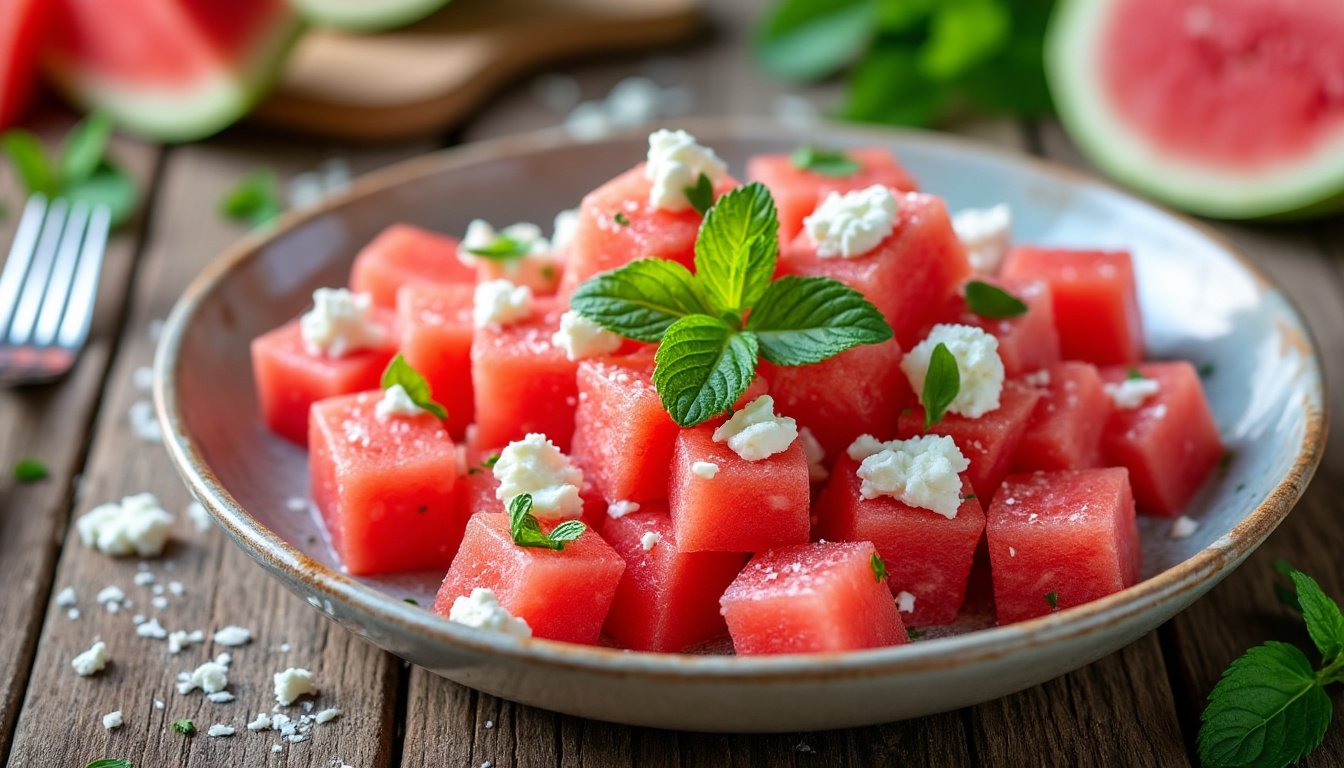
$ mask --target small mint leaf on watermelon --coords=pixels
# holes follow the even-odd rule
[[[447,418],[446,408],[432,399],[431,389],[426,379],[407,362],[399,352],[389,363],[382,374],[381,387],[384,391],[398,385],[401,386],[415,405],[442,420]]]
[[[974,500],[977,499],[976,494],[972,493],[971,494],[967,494],[961,497],[962,501]]]
[[[696,284],[712,309],[719,313],[744,313],[762,297],[774,274],[778,252],[778,220],[775,203],[768,190],[758,181],[728,192],[708,209],[695,243]]]
[[[466,249],[473,255],[491,260],[506,261],[527,255],[531,249],[531,244],[523,242],[506,235],[499,235],[487,245]]]
[[[790,162],[797,169],[833,177],[849,177],[861,170],[861,165],[844,152],[837,150],[829,150],[808,144],[797,147],[790,155]]]
[[[509,500],[508,511],[510,518],[510,534],[515,544],[519,546],[562,551],[565,543],[579,537],[585,529],[584,524],[578,521],[568,521],[556,527],[549,535],[543,532],[539,522],[532,513],[533,503],[531,494],[522,493]]]
[[[887,569],[883,560],[875,551],[871,556],[870,561],[870,567],[872,570],[876,581],[880,583],[888,577]]]
[[[762,355],[769,361],[778,365],[794,366],[807,365],[827,359],[859,345],[881,343],[893,337],[892,329],[879,311],[860,293],[838,281],[819,277],[786,276],[770,284],[748,319],[747,329],[755,333],[759,341]]]
[[[683,427],[695,426],[722,413],[744,393],[753,378],[757,366],[758,343],[754,333],[736,331],[721,320],[703,315],[691,315],[679,320],[668,329],[655,354],[653,382],[665,409],[677,424]]]
[[[932,351],[920,398],[925,410],[925,432],[941,421],[947,409],[958,395],[960,386],[960,376],[957,361],[944,343],[938,343]]]
[[[707,309],[698,294],[694,276],[683,266],[675,262],[651,258],[637,260],[617,269],[599,274],[581,284],[571,297],[570,306],[574,311],[609,330],[630,339],[646,342],[658,342],[672,324],[688,315],[705,313]]]
[[[908,638],[912,641],[917,640],[923,637],[925,633],[920,630],[912,628],[907,628],[907,634]]]
[[[703,216],[714,205],[713,188],[712,182],[706,174],[701,173],[694,185],[686,187],[683,191],[688,201],[695,210]]]
[[[555,527],[547,536],[549,540],[561,544],[577,539],[583,534],[586,529],[585,524],[578,520],[568,520]]]
[[[255,229],[271,225],[284,211],[280,198],[279,183],[275,172],[268,168],[259,168],[246,175],[220,200],[218,208],[220,214],[229,219],[244,222]]]
[[[1295,569],[1291,574],[1291,578],[1296,588],[1297,597],[1309,635],[1327,664],[1344,656],[1344,614],[1337,603],[1325,593],[1313,578]]]
[[[622,212],[619,211],[614,214],[613,219],[617,225],[625,227],[630,225],[630,219]]]
[[[1139,369],[1131,366],[1127,371],[1126,375],[1126,379],[1132,381],[1143,380],[1145,377]]]
[[[488,457],[482,462],[482,466],[487,469],[492,469],[500,459],[500,454],[496,453]]]
[[[19,129],[11,129],[0,136],[0,147],[8,157],[21,184],[29,195],[40,193],[53,198],[59,191],[59,175],[57,170],[51,163],[38,137],[30,131]]]
[[[1003,319],[1021,316],[1028,311],[1028,307],[1023,301],[997,286],[978,280],[972,280],[965,285],[965,298],[970,311],[982,317],[993,319]]]
[[[29,458],[19,460],[14,466],[13,474],[16,481],[20,483],[30,483],[42,480],[49,476],[49,472],[46,466],[40,460]]]
[[[59,172],[63,181],[67,184],[84,180],[93,175],[103,161],[107,147],[114,125],[110,117],[104,112],[95,112],[74,126],[67,134],[62,142],[59,159],[60,167]]]
[[[1057,609],[1058,607],[1058,594],[1056,591],[1052,591],[1044,595],[1045,600],[1052,610]]]

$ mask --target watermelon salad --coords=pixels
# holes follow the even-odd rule
[[[253,340],[252,359],[263,419],[275,433],[308,449],[312,499],[344,569],[354,576],[426,571],[443,578],[432,610],[482,631],[664,653],[725,648],[744,655],[846,650],[895,645],[958,621],[977,579],[987,585],[999,624],[1039,617],[1114,593],[1137,582],[1141,550],[1135,514],[1178,519],[1185,533],[1196,523],[1181,514],[1225,453],[1196,369],[1188,360],[1146,361],[1134,266],[1127,253],[1010,244],[1010,212],[1003,207],[951,214],[884,149],[837,151],[813,147],[750,159],[741,184],[714,152],[681,130],[652,133],[647,158],[558,215],[549,238],[535,224],[473,221],[460,238],[395,223],[357,254],[348,286],[321,287],[304,315]]]

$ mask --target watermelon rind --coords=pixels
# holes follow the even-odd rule
[[[448,0],[290,0],[293,7],[309,21],[317,25],[350,31],[366,32],[383,31],[406,26],[427,16],[447,4]]]
[[[1344,131],[1339,131],[1310,152],[1266,168],[1249,169],[1229,167],[1163,153],[1120,116],[1106,97],[1093,64],[1114,0],[1067,0],[1056,7],[1047,33],[1045,54],[1047,76],[1062,124],[1087,157],[1109,176],[1151,197],[1191,213],[1222,219],[1296,219],[1322,216],[1344,210]]]

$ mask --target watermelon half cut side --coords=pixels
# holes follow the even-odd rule
[[[1062,121],[1087,155],[1107,174],[1158,199],[1194,213],[1223,218],[1286,218],[1325,214],[1344,207],[1344,4],[1333,0],[1069,0],[1057,8],[1047,39],[1047,73]]]

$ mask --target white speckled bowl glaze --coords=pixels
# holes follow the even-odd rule
[[[175,467],[223,529],[265,569],[329,617],[378,646],[462,684],[513,700],[580,716],[666,728],[738,732],[808,730],[853,726],[924,715],[985,701],[1053,678],[1121,648],[1157,626],[1212,588],[1258,546],[1297,502],[1318,463],[1326,433],[1322,381],[1315,348],[1299,315],[1280,290],[1210,230],[1086,177],[1040,162],[942,136],[831,126],[802,130],[762,121],[685,121],[739,173],[750,154],[788,151],[804,140],[837,146],[881,145],[892,149],[930,191],[947,197],[952,208],[1007,202],[1012,206],[1018,242],[1130,248],[1136,258],[1148,348],[1154,357],[1188,358],[1214,366],[1206,387],[1221,431],[1234,459],[1199,495],[1188,512],[1201,526],[1186,540],[1168,538],[1169,521],[1143,520],[1143,582],[1110,597],[1034,620],[862,652],[747,658],[639,653],[537,640],[519,640],[461,627],[403,601],[409,595],[427,605],[442,574],[360,579],[343,575],[314,517],[285,503],[307,493],[306,453],[269,433],[259,419],[248,354],[249,339],[303,311],[317,286],[344,284],[355,251],[388,223],[404,221],[448,232],[461,232],[471,218],[544,221],[643,156],[643,134],[578,145],[554,131],[460,147],[414,160],[359,179],[346,196],[284,222],[275,232],[242,241],[212,264],[188,289],[173,312],[157,355],[156,405]]]

